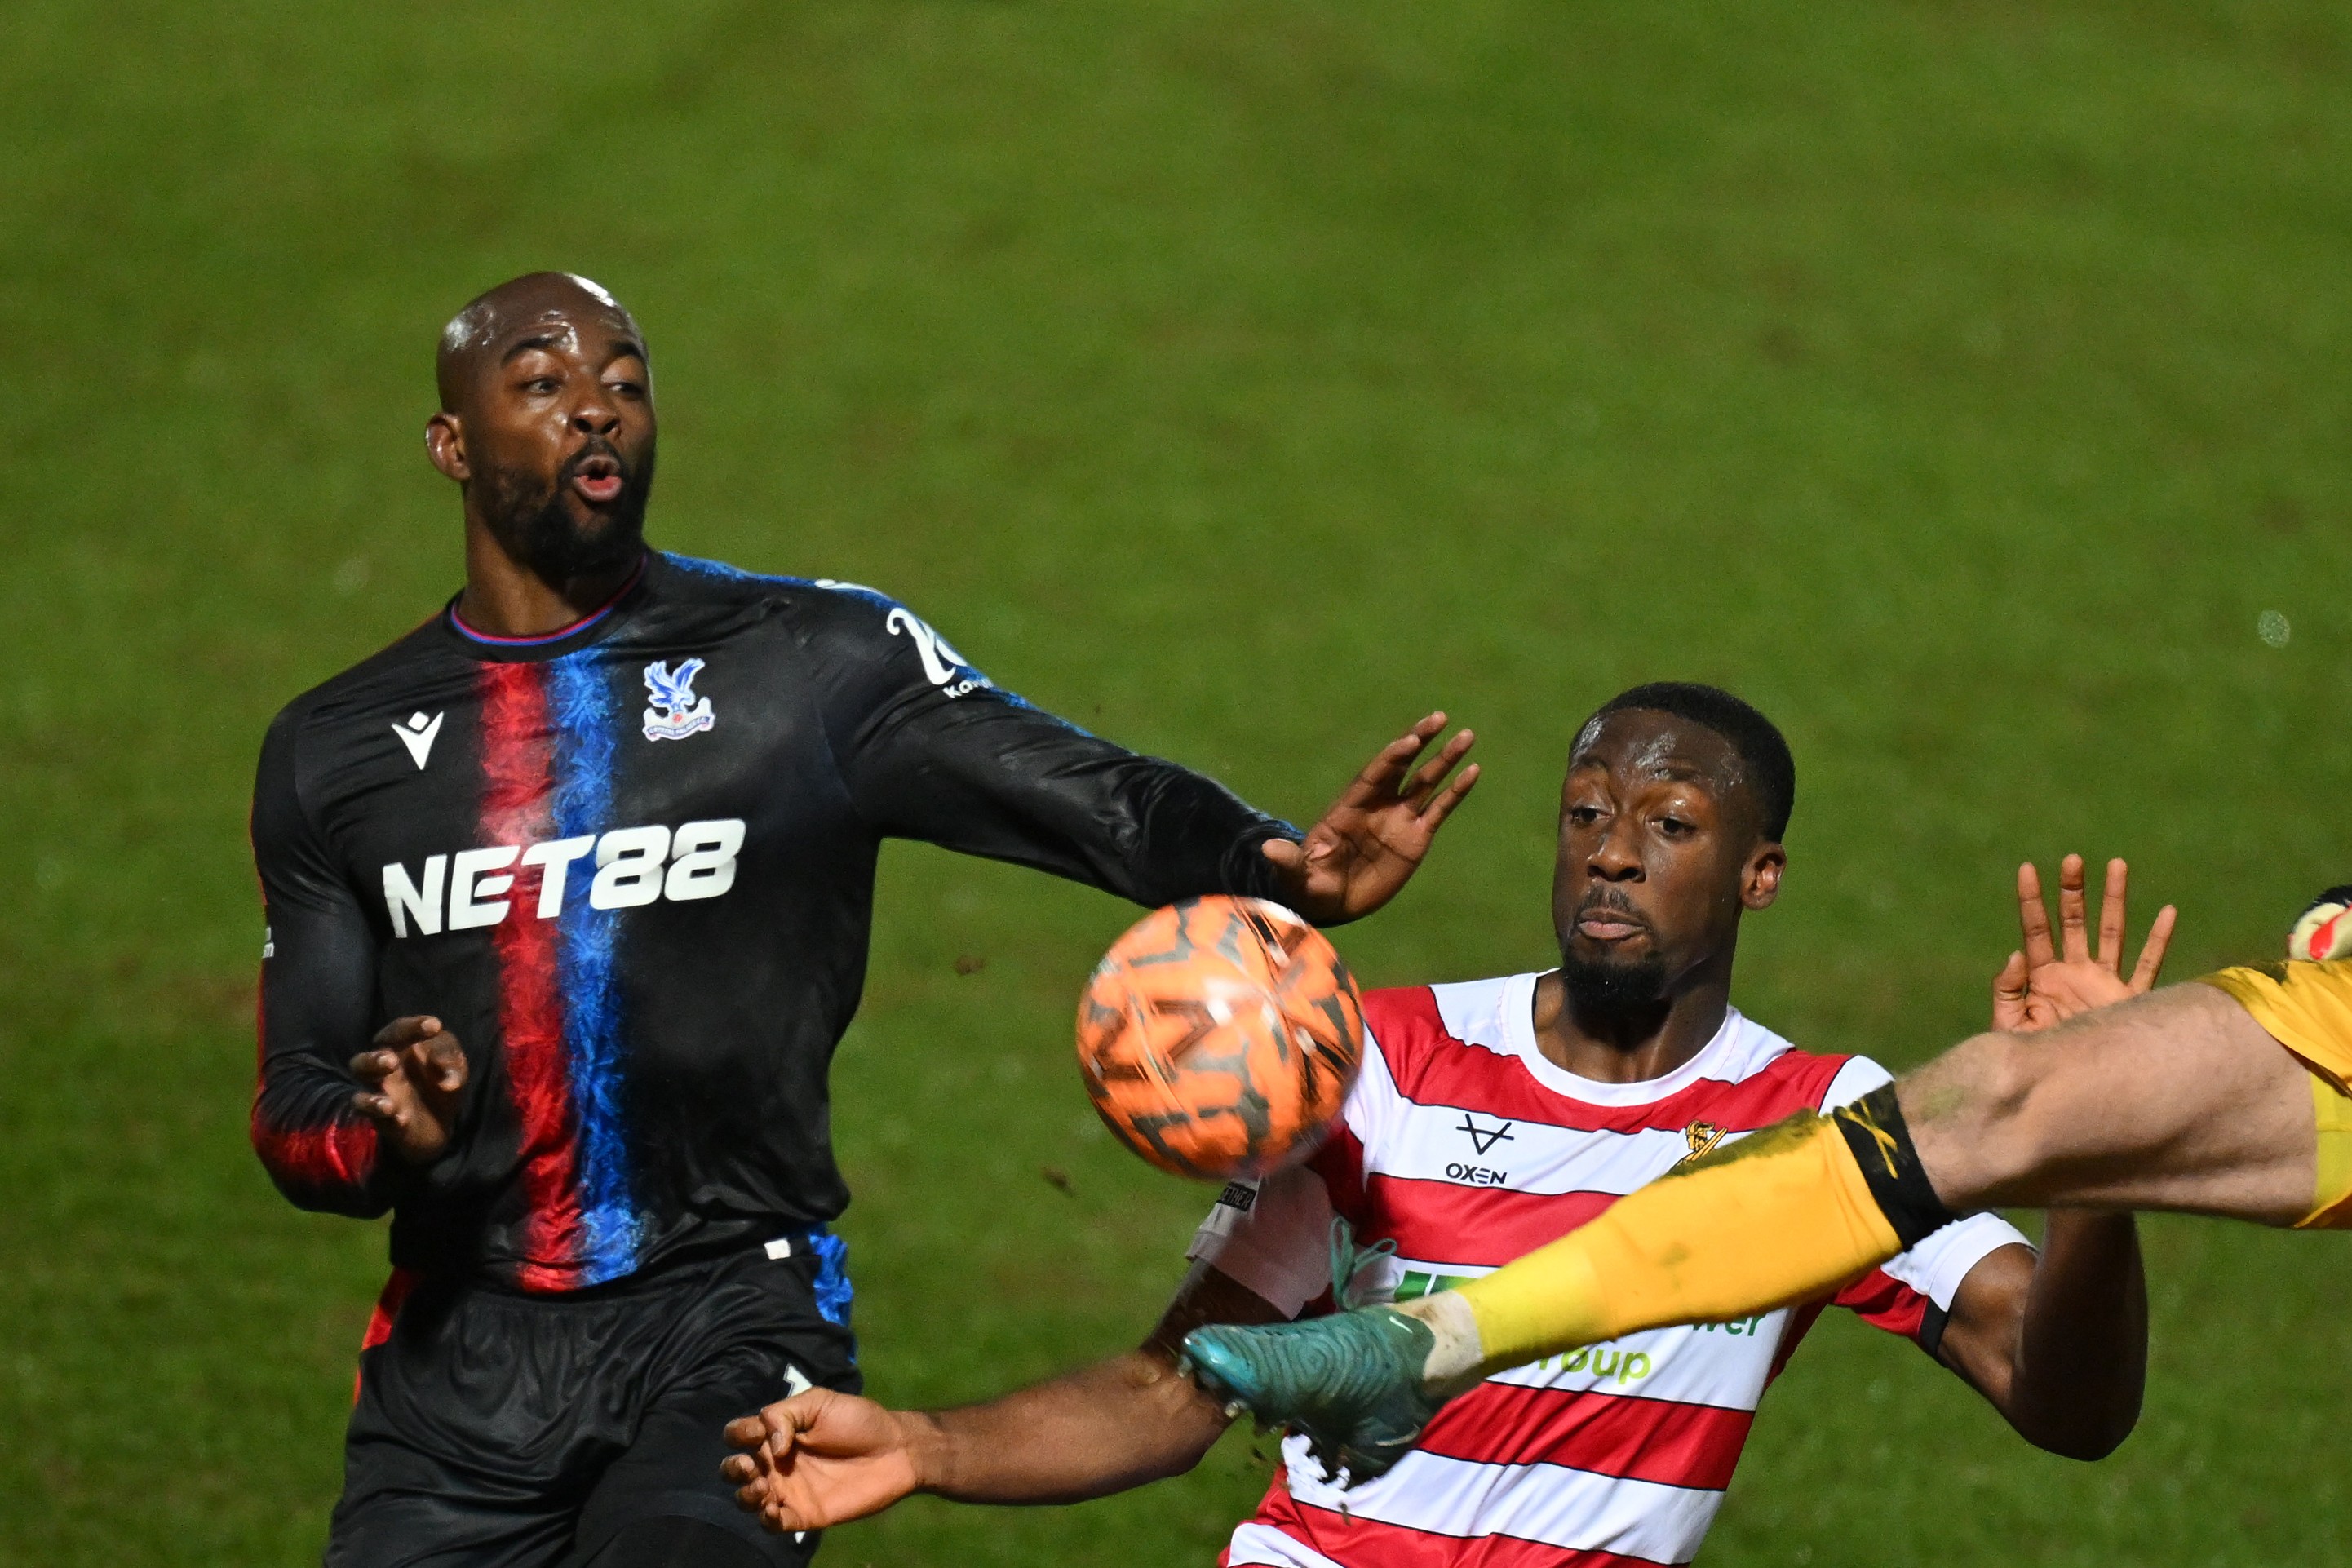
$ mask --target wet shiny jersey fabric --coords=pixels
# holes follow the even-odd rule
[[[831,1147],[826,1073],[863,986],[878,844],[898,836],[1048,870],[1150,905],[1211,891],[1273,893],[1262,841],[1294,831],[1199,774],[1098,740],[999,689],[905,605],[856,584],[751,575],[722,565],[657,553],[608,609],[551,639],[499,641],[468,632],[451,610],[285,708],[264,740],[251,822],[268,920],[253,1141],[271,1176],[298,1205],[366,1216],[394,1211],[393,1261],[427,1273],[470,1273],[537,1292],[588,1288],[667,1261],[824,1226],[848,1200]],[[435,1015],[462,1041],[471,1070],[449,1152],[422,1170],[402,1164],[352,1105],[348,1059],[393,1017]]]

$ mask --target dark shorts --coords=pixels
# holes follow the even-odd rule
[[[809,1384],[855,1392],[860,1387],[837,1240],[793,1237],[789,1258],[772,1258],[761,1248],[686,1263],[567,1296],[531,1296],[476,1281],[422,1281],[407,1291],[365,1350],[348,1436],[344,1492],[334,1512],[325,1563],[331,1568],[566,1568],[587,1562],[621,1529],[646,1519],[688,1519],[728,1531],[780,1565],[807,1563],[817,1539],[770,1535],[737,1507],[720,1474],[724,1424]]]

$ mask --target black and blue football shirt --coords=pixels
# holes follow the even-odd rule
[[[899,836],[1049,870],[1150,905],[1205,892],[1274,893],[1261,843],[1292,830],[1197,773],[1097,740],[998,689],[905,605],[852,584],[770,577],[657,552],[605,610],[548,639],[500,640],[470,632],[451,609],[282,710],[263,744],[251,824],[268,916],[253,1142],[277,1184],[295,1204],[365,1216],[394,1210],[393,1260],[428,1271],[477,1273],[538,1292],[573,1289],[834,1219],[848,1201],[829,1140],[828,1065],[861,994],[879,841]],[[470,1074],[449,1151],[426,1168],[404,1165],[353,1106],[349,1060],[392,1017],[436,1015],[464,1045]]]

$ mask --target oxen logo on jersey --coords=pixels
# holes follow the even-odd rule
[[[1684,1131],[1689,1152],[1677,1163],[1678,1167],[1691,1163],[1713,1150],[1724,1136],[1724,1130],[1717,1124],[1703,1121],[1696,1121],[1687,1125]]]
[[[432,746],[441,729],[445,714],[436,712],[428,721],[425,715],[420,710],[415,712],[404,722],[395,721],[390,726],[401,741],[420,772],[426,766]]]
[[[960,652],[927,623],[902,606],[894,606],[886,618],[886,629],[893,635],[903,633],[912,640],[928,680],[952,699],[992,684],[971,667]]]
[[[1457,1130],[1465,1132],[1470,1138],[1478,1155],[1484,1156],[1499,1142],[1515,1141],[1511,1130],[1514,1123],[1506,1120],[1494,1128],[1483,1128],[1477,1124],[1475,1113],[1465,1111],[1464,1121]]]
[[[645,667],[644,680],[650,694],[650,705],[643,711],[643,731],[647,741],[681,740],[715,726],[712,702],[708,697],[698,699],[691,684],[705,667],[705,660],[694,657],[684,661],[673,674],[666,661],[656,661]]]

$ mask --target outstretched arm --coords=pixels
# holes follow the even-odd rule
[[[1281,1321],[1276,1308],[1206,1263],[1195,1265],[1152,1334],[1139,1349],[982,1405],[936,1412],[896,1412],[869,1400],[822,1389],[804,1393],[730,1424],[726,1435],[743,1452],[726,1460],[723,1474],[739,1488],[738,1500],[776,1532],[816,1530],[878,1512],[917,1490],[971,1503],[1064,1504],[1103,1496],[1191,1469],[1230,1423],[1220,1404],[1175,1370],[1177,1351],[1186,1332],[1206,1322],[1255,1323]]]
[[[1473,744],[1467,731],[1454,735],[1425,766],[1414,766],[1444,729],[1444,714],[1431,714],[1373,758],[1307,834],[1250,807],[1213,779],[1162,759],[1139,755],[1079,730],[998,689],[911,611],[867,590],[843,589],[809,607],[803,645],[814,662],[826,735],[852,802],[873,830],[1053,871],[1152,906],[1213,892],[1274,898],[1322,925],[1351,920],[1377,910],[1409,879],[1446,817],[1476,781],[1475,765],[1447,778]]]
[[[2011,1245],[1990,1254],[1970,1270],[1957,1292],[1936,1353],[1986,1397],[2022,1436],[2047,1450],[2074,1458],[2097,1459],[2113,1451],[2135,1426],[2144,1392],[2147,1344],[2147,1289],[2132,1215],[2062,1209],[2050,1212],[2041,1251]],[[2060,865],[2059,940],[2053,943],[2038,871],[2030,861],[2020,868],[2017,882],[2022,944],[1994,981],[1994,1027],[2018,1033],[2038,1032],[2084,1012],[2149,991],[2160,974],[2178,914],[2172,905],[2159,910],[2129,978],[2120,971],[2127,919],[2128,867],[2119,858],[2107,864],[2095,952],[2090,937],[2083,858],[2070,855]]]

